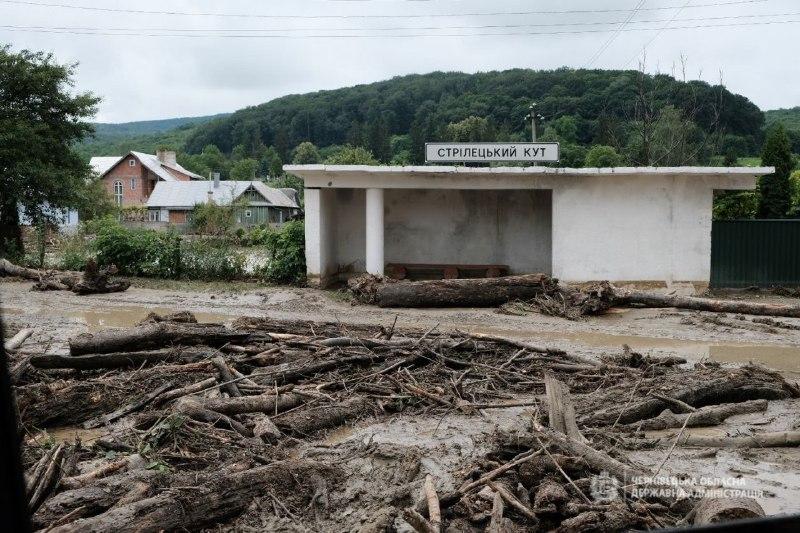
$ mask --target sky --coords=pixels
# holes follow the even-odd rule
[[[646,70],[723,84],[765,109],[800,106],[800,65],[796,35],[800,25],[800,0],[428,0],[194,0],[0,0],[0,41],[16,49],[51,51],[61,63],[78,62],[74,88],[103,97],[95,120],[102,122],[122,122],[230,112],[284,95],[337,88],[387,79],[394,76],[440,70],[471,72],[524,68],[638,68],[642,62]]]

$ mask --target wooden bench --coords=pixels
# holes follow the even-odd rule
[[[491,278],[509,275],[509,267],[505,265],[472,265],[450,264],[433,264],[389,263],[386,268],[386,275],[391,278],[400,280],[405,279],[423,280],[436,279],[481,278]]]

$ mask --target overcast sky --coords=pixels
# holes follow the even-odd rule
[[[0,43],[10,43],[14,49],[51,50],[61,62],[79,62],[76,87],[104,97],[96,120],[117,122],[230,112],[280,96],[382,80],[397,75],[444,70],[472,72],[516,68],[549,69],[563,67],[636,68],[645,47],[647,70],[680,74],[680,56],[687,57],[686,76],[716,83],[722,74],[725,85],[766,109],[800,106],[800,62],[798,58],[799,0],[413,0],[225,0],[40,0],[20,1],[0,0]]]

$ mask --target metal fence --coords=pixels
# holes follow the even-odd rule
[[[785,286],[800,286],[800,220],[734,220],[732,221],[714,221],[712,225],[711,278],[710,283],[712,287]]]

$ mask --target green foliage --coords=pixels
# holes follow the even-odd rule
[[[250,158],[246,158],[236,161],[231,167],[229,177],[230,180],[241,181],[247,181],[256,179],[256,174],[259,167],[259,163],[257,160]]]
[[[301,165],[308,164],[315,164],[320,163],[321,159],[318,149],[314,144],[306,141],[300,144],[295,148],[292,163]]]
[[[82,228],[73,234],[61,238],[59,245],[61,260],[58,267],[65,270],[70,270],[79,271],[84,269],[87,261],[94,256],[91,244],[88,242],[85,230]]]
[[[215,203],[202,203],[195,206],[192,212],[191,223],[192,229],[199,234],[220,236],[228,233],[236,224],[235,209],[228,205],[222,206]]]
[[[283,163],[281,158],[277,151],[274,147],[268,147],[265,151],[260,161],[260,170],[263,175],[273,178],[277,178],[283,175]]]
[[[758,210],[758,218],[784,218],[790,209],[792,192],[790,181],[790,174],[794,166],[788,137],[782,125],[777,124],[768,131],[761,156],[763,166],[775,166],[775,173],[770,175],[761,177],[759,181],[759,188],[760,198]]]
[[[192,154],[177,153],[177,162],[194,173],[209,178],[212,172],[219,172],[222,179],[227,179],[230,169],[230,164],[225,156],[216,145],[210,144],[203,147],[202,153],[191,155]]]
[[[339,151],[332,154],[325,159],[325,164],[336,165],[378,165],[379,163],[370,151],[360,146],[356,147],[349,145],[344,145]]]
[[[715,196],[713,207],[713,216],[714,220],[726,220],[751,219],[755,217],[758,209],[759,198],[757,192],[753,191],[725,191]]]
[[[458,122],[448,124],[445,128],[444,136],[445,140],[453,142],[490,142],[496,140],[496,132],[489,118],[482,117],[470,116]]]
[[[266,240],[265,244],[270,256],[270,260],[264,272],[264,277],[269,281],[275,283],[285,283],[300,284],[304,282],[306,278],[304,222],[300,221],[294,221],[284,224],[280,229],[270,231],[265,234]]]
[[[771,128],[774,124],[781,124],[785,129],[789,138],[793,153],[800,153],[800,106],[789,109],[783,109],[769,110],[764,112],[765,122],[767,129]]]
[[[223,241],[200,238],[202,239],[184,239],[180,248],[181,276],[190,279],[209,281],[218,280],[230,280],[245,277],[245,258],[243,254],[234,250]]]
[[[92,132],[92,126],[84,120],[94,115],[99,99],[90,93],[78,93],[73,90],[74,65],[62,65],[57,63],[52,55],[24,50],[14,54],[8,46],[0,46],[0,192],[0,257],[21,251],[22,246],[17,207],[22,206],[30,219],[55,222],[55,208],[79,208],[83,200],[86,181],[91,173],[88,166],[72,148]]]
[[[96,251],[98,264],[102,266],[115,265],[122,274],[137,276],[171,278],[177,277],[180,273],[180,260],[181,256],[180,243],[181,239],[176,233],[124,227],[112,219],[105,219],[97,226],[98,230],[93,245]]]
[[[612,146],[596,145],[591,148],[586,155],[584,165],[587,167],[614,167],[622,165],[622,158]]]

